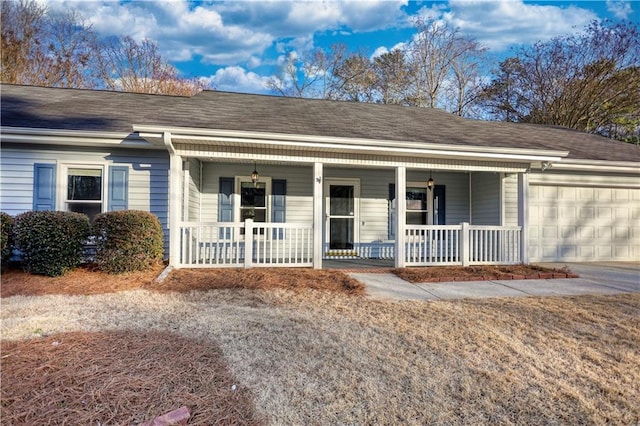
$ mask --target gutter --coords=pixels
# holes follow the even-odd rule
[[[157,146],[135,133],[118,132],[86,131],[34,128],[12,127],[0,126],[0,137],[3,143],[30,143],[50,145],[88,146],[107,147],[139,148],[154,149],[162,149],[162,146]]]
[[[569,155],[568,151],[522,149],[518,148],[484,147],[424,143],[417,142],[317,136],[282,134],[235,131],[139,125],[133,125],[133,129],[141,137],[153,142],[159,140],[164,132],[170,131],[174,141],[181,140],[196,144],[208,145],[214,143],[236,144],[240,146],[252,144],[283,149],[295,147],[299,149],[301,145],[314,151],[334,151],[381,154],[390,154],[410,156],[421,155],[455,157],[490,158],[494,160],[515,160],[556,162]]]

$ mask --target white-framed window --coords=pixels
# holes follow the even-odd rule
[[[92,222],[96,215],[105,211],[105,169],[104,165],[98,164],[69,164],[62,166],[62,173],[61,185],[65,185],[61,192],[63,199],[64,210],[86,214]]]
[[[237,176],[235,184],[237,189],[237,193],[238,201],[234,203],[235,209],[234,216],[237,221],[243,222],[247,219],[251,219],[255,222],[259,223],[270,222],[271,214],[270,210],[271,186],[271,177],[260,177],[259,181],[254,184],[249,176]],[[240,232],[244,234],[244,229]],[[260,233],[264,233],[263,229]]]
[[[433,190],[428,188],[425,183],[415,182],[408,182],[406,190],[406,224],[421,225],[429,225],[433,224],[432,214],[433,208]]]

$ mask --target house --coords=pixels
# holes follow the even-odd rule
[[[122,209],[143,209],[158,215],[165,229],[168,258],[175,267],[260,266],[322,266],[323,259],[356,258],[393,259],[396,266],[608,260],[625,261],[640,259],[640,147],[566,129],[547,126],[468,120],[440,110],[205,91],[190,98],[102,91],[3,85],[1,91],[0,209],[13,215],[29,210],[57,209],[84,212],[91,217],[100,212]]]

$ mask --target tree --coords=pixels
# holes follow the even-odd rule
[[[65,87],[95,87],[96,83],[92,77],[92,53],[91,49],[95,36],[90,26],[86,25],[74,11],[49,13],[46,7],[32,0],[21,0],[17,2],[10,1],[1,3],[1,38],[2,60],[0,75],[2,82],[16,84]]]
[[[624,138],[622,134],[637,132],[637,127],[640,120],[640,35],[637,27],[630,23],[593,22],[580,33],[555,38],[547,42],[539,42],[530,47],[522,47],[516,51],[516,55],[500,63],[500,69],[490,84],[485,87],[483,101],[496,119],[555,125],[613,137]]]
[[[187,79],[179,76],[177,69],[161,56],[157,43],[145,39],[139,43],[129,36],[119,38],[111,38],[98,44],[95,48],[98,60],[97,73],[101,80],[108,89],[130,92],[158,94],[181,95],[192,95],[204,89],[206,85],[198,79]]]
[[[386,104],[406,105],[407,101],[410,84],[410,66],[403,51],[399,49],[394,49],[375,58],[373,62],[373,71],[376,77],[376,86],[379,102]]]
[[[300,54],[295,51],[289,51],[283,56],[282,61],[275,75],[270,78],[267,85],[270,90],[282,96],[326,99],[330,97],[330,93],[333,87],[334,69],[342,62],[346,49],[344,44],[334,44],[328,52],[320,48]]]
[[[361,54],[353,54],[346,58],[334,68],[333,75],[334,78],[331,93],[332,99],[360,102],[373,102],[375,98],[374,94],[376,82],[376,77],[371,63],[367,57]]]
[[[458,28],[453,28],[445,22],[433,19],[421,20],[415,21],[415,26],[418,31],[409,48],[412,85],[411,93],[408,100],[410,105],[434,108],[439,107],[459,115],[464,115],[477,98],[481,65],[486,59],[485,55],[486,49],[472,38],[462,36]]]

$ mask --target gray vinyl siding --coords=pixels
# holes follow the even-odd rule
[[[196,159],[190,159],[188,163],[189,173],[190,181],[189,179],[188,194],[187,221],[200,221],[201,184],[200,180],[201,178],[200,161]]]
[[[518,226],[518,194],[517,183],[518,179],[517,174],[507,174],[503,180],[503,190],[504,226]]]
[[[471,223],[475,225],[500,225],[501,217],[501,210],[500,206],[501,200],[501,189],[500,181],[501,175],[497,173],[483,173],[480,172],[472,174],[471,178],[472,192],[472,214]]]
[[[395,183],[395,171],[391,169],[364,169],[334,168],[326,167],[324,171],[324,179],[360,179],[360,215],[358,224],[361,244],[388,240],[388,198],[389,184]],[[312,166],[285,166],[256,164],[260,176],[275,179],[285,179],[287,183],[286,206],[286,222],[291,223],[311,223],[313,215]],[[216,222],[218,218],[218,197],[220,177],[249,176],[253,168],[253,164],[244,164],[204,162],[202,172],[201,193],[195,195],[200,197],[200,222]],[[440,172],[431,174],[437,184],[446,186],[446,224],[456,224],[469,221],[469,200],[468,173]],[[425,171],[407,171],[407,182],[426,182],[429,176]]]
[[[265,165],[258,164],[257,169],[260,176],[275,179],[285,179],[287,183],[286,206],[286,220],[290,223],[312,223],[312,167]],[[201,222],[216,222],[218,218],[218,204],[219,182],[220,177],[249,176],[253,169],[253,164],[239,164],[203,162],[202,190],[200,195],[201,199]]]
[[[432,177],[437,185],[444,185],[445,189],[445,225],[457,225],[463,222],[469,222],[469,178],[467,173],[437,172],[433,172]],[[424,180],[428,179],[428,175],[424,172],[419,172]]]
[[[12,144],[3,144],[0,160],[0,209],[11,215],[16,215],[33,209],[33,169],[35,163],[54,163],[59,165],[67,163],[84,164],[103,163],[106,167],[113,165],[129,167],[128,196],[128,209],[149,211],[158,217],[165,231],[165,241],[168,239],[167,227],[168,205],[168,155],[162,151],[106,150],[84,149],[80,150],[58,146],[55,150],[26,145],[19,147]],[[57,191],[64,187],[64,183],[59,180],[63,178],[58,171],[56,178],[58,183]],[[56,209],[61,210],[65,208],[57,200]],[[104,194],[102,202],[107,203],[108,194]]]

